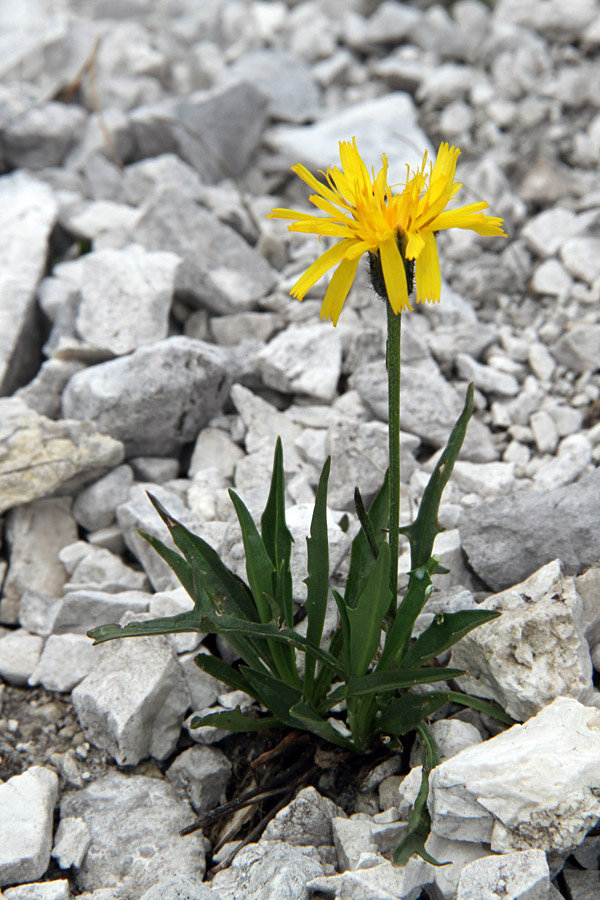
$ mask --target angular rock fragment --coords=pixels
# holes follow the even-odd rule
[[[203,841],[200,831],[181,839],[180,830],[193,821],[193,812],[188,802],[179,798],[170,784],[158,778],[110,772],[82,790],[68,791],[62,797],[60,807],[62,818],[79,818],[84,820],[91,837],[91,844],[76,876],[76,882],[81,890],[95,891],[101,884],[104,890],[112,889],[113,896],[119,900],[137,900],[159,880],[168,876],[185,875],[202,880],[205,869]]]
[[[184,676],[175,654],[165,637],[156,636],[115,642],[100,648],[98,664],[73,691],[72,698],[79,720],[88,740],[111,753],[119,765],[134,765],[147,756],[164,759],[174,750],[190,700]]]
[[[547,491],[522,491],[514,493],[509,497],[494,500],[463,512],[459,524],[462,545],[473,569],[492,590],[500,591],[522,581],[543,565],[557,558],[561,560],[567,572],[580,574],[600,559],[600,531],[597,526],[600,500],[600,471],[596,470],[575,483]]]
[[[436,767],[430,775],[428,804],[434,833],[455,840],[488,842],[495,853],[534,849],[568,854],[581,843],[600,815],[600,710],[582,705],[574,700],[560,697],[523,725],[517,725],[489,740],[465,750]]]
[[[124,456],[123,443],[100,432],[89,422],[63,420],[56,422],[39,415],[17,399],[0,399],[0,513],[35,499],[58,493],[69,493],[86,483],[96,479],[122,462]]]
[[[169,455],[183,444],[194,440],[203,426],[220,411],[229,391],[229,380],[226,353],[213,345],[181,336],[175,336],[139,349],[130,355],[86,368],[71,378],[63,394],[63,409],[67,417],[94,423],[101,430],[124,442],[128,455]]]
[[[563,574],[560,562],[556,559],[539,570],[523,582],[482,602],[477,608],[502,611],[500,618],[476,629],[455,645],[452,652],[451,665],[469,671],[461,680],[461,690],[495,700],[517,721],[523,721],[539,712],[557,697],[569,697],[584,701],[592,686],[592,669],[587,641],[584,636],[583,605],[576,591],[574,579]]]
[[[0,179],[0,396],[10,394],[17,388],[27,383],[35,374],[39,366],[41,332],[35,301],[35,289],[44,272],[48,248],[48,241],[57,213],[57,203],[52,189],[25,171],[17,171]]]
[[[58,778],[54,770],[34,765],[21,774],[13,777],[0,785],[0,826],[2,837],[0,844],[0,888],[14,884],[21,884],[37,880],[43,876],[49,864],[52,844],[53,816],[58,794]]]

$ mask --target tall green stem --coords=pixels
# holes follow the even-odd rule
[[[397,600],[399,542],[400,480],[400,386],[401,364],[401,313],[396,315],[387,301],[387,335],[386,364],[388,376],[388,403],[389,459],[389,535],[390,557],[390,586],[393,598],[391,613],[395,616]]]

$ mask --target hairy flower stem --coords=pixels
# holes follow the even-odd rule
[[[396,614],[398,571],[399,542],[400,480],[400,386],[401,364],[401,315],[394,312],[389,302],[387,302],[387,332],[386,365],[388,376],[388,406],[389,460],[389,527],[390,567],[390,586],[393,598],[390,612],[393,620]]]

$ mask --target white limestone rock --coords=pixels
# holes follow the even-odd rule
[[[148,252],[138,245],[132,245],[121,250],[100,250],[84,256],[81,283],[81,296],[76,323],[77,334],[87,343],[116,355],[127,354],[141,346],[154,343],[168,337],[168,321],[177,270],[181,261],[177,254],[165,252]]]
[[[489,498],[508,494],[515,483],[515,463],[505,462],[476,463],[461,460],[457,460],[454,467],[452,477],[456,484],[466,493],[475,493],[484,498]]]
[[[51,629],[54,634],[85,634],[92,628],[110,622],[118,622],[125,613],[147,613],[152,594],[143,591],[127,590],[112,592],[89,589],[68,592],[51,610]]]
[[[309,896],[308,892],[313,879],[322,877],[324,868],[317,849],[311,846],[297,846],[276,840],[262,840],[245,847],[237,854],[229,868],[217,873],[211,883],[211,893],[206,900],[304,900]]]
[[[25,171],[16,171],[0,177],[0,395],[9,394],[35,376],[39,363],[39,348],[41,336],[36,315],[35,289],[44,272],[48,248],[47,242],[57,214],[57,204],[53,190]]]
[[[229,435],[220,428],[207,427],[202,430],[196,441],[188,472],[188,477],[193,479],[196,474],[204,469],[217,468],[224,478],[232,478],[236,463],[244,456],[244,452],[238,444],[234,443]]]
[[[306,886],[312,891],[320,891],[328,895],[347,900],[364,900],[369,897],[375,900],[417,900],[424,886],[433,883],[433,867],[414,855],[405,866],[399,867],[384,859],[378,864],[369,857],[367,868],[314,878]]]
[[[64,692],[69,692],[91,671],[97,660],[97,655],[89,638],[85,634],[66,633],[50,635],[45,643],[37,665],[28,679],[27,683],[32,686],[41,684],[46,690]]]
[[[532,849],[481,858],[467,864],[464,868],[459,879],[456,900],[492,900],[500,894],[507,900],[548,900],[548,893],[550,885],[549,872],[546,855],[542,850]]]
[[[431,832],[425,843],[426,849],[431,856],[439,862],[446,864],[434,868],[433,874],[432,895],[437,900],[456,900],[456,893],[461,875],[466,866],[476,860],[483,859],[490,855],[490,850],[481,843],[471,843],[466,841],[450,840]]]
[[[207,746],[194,746],[180,753],[165,774],[170,783],[187,797],[197,814],[202,815],[226,799],[225,793],[231,776],[232,766],[223,752],[216,748]]]
[[[333,844],[332,820],[336,817],[346,818],[342,809],[330,800],[324,797],[312,786],[302,789],[291,803],[279,812],[264,830],[261,841],[284,841],[288,844],[299,846],[309,845],[315,847]]]
[[[284,392],[303,395],[324,402],[330,402],[335,397],[341,372],[342,356],[342,346],[340,334],[328,324],[317,324],[300,327],[291,326],[276,336],[256,356],[255,363],[265,383],[269,386]]]
[[[106,475],[81,490],[73,502],[72,512],[76,522],[88,531],[95,531],[106,528],[113,524],[115,520],[115,511],[117,506],[128,499],[130,489],[133,483],[133,471],[129,465],[118,466]]]
[[[456,719],[441,719],[431,723],[430,730],[438,747],[441,761],[450,758],[470,746],[481,743],[482,739],[480,732],[473,724]],[[420,766],[422,762],[422,752],[420,742],[416,742],[411,753],[410,760],[411,767]]]
[[[588,646],[584,636],[583,607],[575,588],[574,579],[564,575],[560,561],[555,560],[540,569],[523,582],[484,601],[479,605],[480,609],[499,610],[502,614],[499,618],[474,630],[453,647],[450,666],[469,670],[461,680],[461,688],[467,693],[495,700],[517,721],[523,721],[541,710],[557,697],[581,699],[592,686],[591,678],[592,672]]]
[[[96,891],[100,887],[119,900],[136,900],[160,879],[171,875],[186,875],[202,880],[205,870],[204,840],[200,831],[183,839],[178,832],[193,821],[194,815],[189,803],[180,797],[169,783],[159,778],[112,771],[82,789],[64,792],[60,804],[61,818],[83,819],[91,837],[91,844],[75,877],[77,888],[84,891]]]
[[[23,884],[41,878],[48,867],[51,852],[54,808],[58,797],[58,777],[54,771],[45,767],[33,766],[17,776],[12,777],[0,785],[0,830],[2,837],[0,844],[0,888],[14,884]]]
[[[131,354],[94,365],[75,374],[68,383],[63,394],[63,410],[67,417],[94,423],[100,429],[124,442],[129,456],[144,455],[168,456],[186,443],[195,440],[200,430],[220,411],[229,391],[230,383],[226,353],[217,346],[178,335],[160,341],[140,347]]]
[[[428,804],[434,833],[455,840],[490,843],[492,851],[499,853],[533,849],[567,854],[580,844],[600,815],[600,710],[583,706],[575,700],[560,697],[523,725],[517,725],[481,744],[468,748],[435,768],[430,775]]]
[[[38,664],[44,643],[44,639],[37,635],[30,634],[23,628],[19,628],[0,637],[0,678],[10,684],[21,686],[25,685]]]
[[[20,401],[11,399],[0,399],[0,443],[2,450],[0,461],[0,513],[15,506],[57,493],[69,493],[86,483],[96,479],[123,461],[124,449],[121,442],[96,430],[91,423],[63,420],[56,422],[38,414]]]
[[[540,466],[534,476],[534,485],[536,490],[548,490],[565,485],[577,480],[585,471],[592,460],[592,446],[586,434],[573,434],[564,438],[558,446],[556,457]]]
[[[72,867],[76,870],[80,868],[91,843],[91,836],[84,819],[76,817],[65,817],[60,820],[56,834],[52,851],[52,856],[57,862],[61,869],[68,869]]]
[[[59,551],[77,538],[77,525],[71,513],[71,498],[45,498],[11,509],[6,518],[6,539],[10,562],[0,601],[0,621],[10,624],[16,624],[18,620],[19,604],[26,590],[40,592],[50,599],[58,598],[68,575],[59,559]]]
[[[119,765],[134,765],[147,756],[164,759],[174,750],[190,700],[182,670],[171,646],[163,636],[117,641],[101,647],[99,663],[73,691],[72,698],[81,726],[89,741],[109,752]]]

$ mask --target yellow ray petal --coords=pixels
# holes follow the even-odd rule
[[[327,250],[314,261],[293,286],[290,292],[297,299],[302,300],[308,291],[322,276],[327,271],[343,259],[348,249],[355,242],[346,240],[343,240]]]
[[[344,259],[337,268],[332,277],[324,297],[320,316],[326,320],[331,319],[335,327],[343,306],[355,276],[360,256],[354,259]]]
[[[424,236],[424,249],[416,259],[415,268],[416,294],[417,301],[422,303],[428,301],[436,302],[440,300],[441,286],[441,274],[435,237],[432,233],[428,233]]]
[[[396,314],[405,309],[411,309],[409,300],[405,269],[403,260],[397,246],[395,238],[393,237],[381,244],[380,252],[383,275],[389,302]]]

